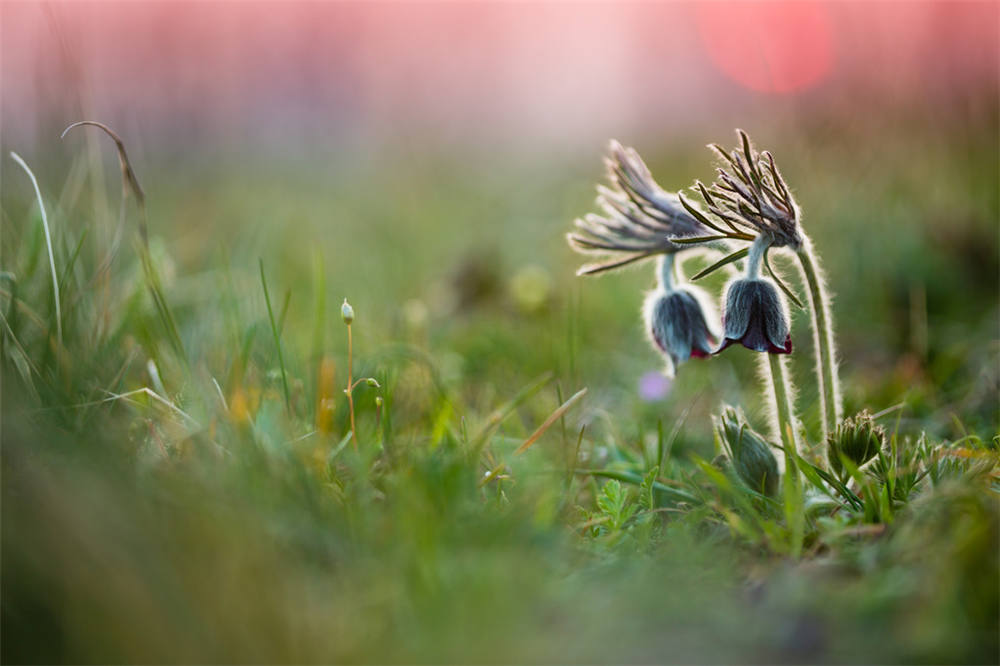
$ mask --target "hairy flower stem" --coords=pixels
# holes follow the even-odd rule
[[[747,264],[745,276],[748,279],[759,279],[760,267],[764,257],[767,251],[773,243],[773,239],[767,234],[761,233],[754,241],[751,245],[747,257]]]
[[[673,254],[663,254],[659,263],[659,285],[665,293],[669,293],[675,290],[675,258]]]
[[[777,422],[784,451],[785,466],[783,495],[786,521],[791,531],[791,552],[795,558],[801,553],[805,516],[801,480],[793,454],[800,457],[799,433],[797,421],[795,420],[792,399],[792,389],[783,358],[775,354],[767,354],[769,365],[769,372]]]
[[[842,407],[833,341],[832,320],[829,305],[829,300],[810,240],[806,239],[797,253],[808,289],[808,298],[812,316],[812,322],[816,361],[816,374],[823,415],[822,422],[823,437],[834,430],[842,417]]]
[[[768,353],[771,396],[774,403],[777,425],[782,443],[786,450],[786,462],[789,457],[788,450],[801,455],[801,448],[798,441],[799,435],[792,402],[792,392],[791,383],[780,355]]]

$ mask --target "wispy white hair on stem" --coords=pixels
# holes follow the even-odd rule
[[[758,372],[767,397],[763,402],[767,409],[768,424],[772,443],[780,443],[787,445],[786,439],[783,435],[775,384],[776,380],[782,383],[784,392],[787,397],[787,402],[789,425],[792,430],[792,439],[796,448],[802,439],[802,427],[797,417],[797,412],[794,407],[797,402],[798,392],[790,378],[787,360],[786,356],[766,354],[757,354],[758,364]],[[776,378],[772,371],[771,361],[772,357],[777,359],[780,370],[780,377]],[[785,456],[778,456],[779,466],[783,475],[785,471]],[[801,450],[795,453],[803,454]]]

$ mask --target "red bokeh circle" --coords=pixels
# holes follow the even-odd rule
[[[698,28],[712,61],[730,78],[750,89],[763,92],[788,93],[803,90],[820,82],[833,68],[833,54],[831,22],[825,5],[813,2],[706,2],[696,6],[696,18]]]

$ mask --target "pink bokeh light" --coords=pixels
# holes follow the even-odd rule
[[[253,141],[260,135],[319,137],[329,133],[372,138],[407,134],[469,142],[516,142],[543,146],[603,143],[607,137],[643,132],[663,135],[760,102],[795,99],[821,106],[850,99],[941,105],[955,87],[996,89],[999,3],[900,2],[896,3],[288,3],[56,2],[0,4],[4,133],[29,142],[47,118],[57,126],[88,115],[171,142],[181,137],[194,144]]]
[[[696,11],[698,27],[712,61],[733,80],[755,91],[789,93],[816,85],[831,71],[834,62],[832,28],[827,7],[819,3],[796,2],[712,2],[698,5]]]

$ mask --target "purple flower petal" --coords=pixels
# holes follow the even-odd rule
[[[668,395],[672,385],[672,381],[660,372],[655,371],[651,371],[642,375],[639,380],[638,387],[638,392],[641,399],[646,402],[655,402],[663,399]]]

